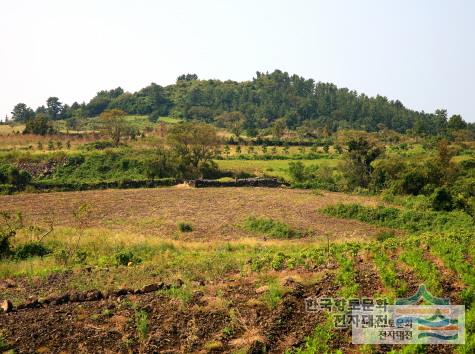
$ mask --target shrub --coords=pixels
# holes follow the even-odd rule
[[[15,236],[17,231],[23,227],[23,223],[21,214],[14,215],[8,212],[0,211],[0,259],[8,257],[11,255],[11,239]]]
[[[0,195],[7,195],[13,193],[15,190],[15,186],[11,184],[0,184]]]
[[[266,218],[249,217],[245,220],[244,224],[244,228],[250,231],[261,233],[274,238],[289,239],[301,236],[301,233],[293,229],[288,225],[282,222]]]
[[[440,211],[448,211],[453,210],[454,206],[454,204],[453,199],[451,194],[447,189],[443,188],[436,188],[430,197],[431,206],[433,210]]]
[[[66,265],[69,263],[70,259],[70,252],[63,248],[56,250],[54,254],[55,261],[61,264]]]
[[[184,222],[179,222],[178,225],[178,229],[182,232],[189,232],[193,231],[193,226],[191,224]]]
[[[272,259],[270,255],[268,254],[264,254],[266,255],[261,255],[251,259],[249,261],[251,268],[251,270],[255,272],[259,272],[263,269],[270,263]]]
[[[75,258],[74,256],[75,263],[82,264],[86,263],[86,260],[88,255],[87,251],[79,249],[75,252]]]
[[[145,340],[148,335],[149,329],[149,323],[148,316],[147,312],[143,311],[144,310],[140,310],[135,312],[135,322],[138,336],[141,341]]]
[[[323,353],[330,353],[330,348],[329,343],[332,339],[334,337],[333,324],[332,318],[328,315],[324,322],[317,325],[311,335],[305,338],[305,342],[303,346],[299,348],[292,349],[287,351],[286,354],[300,354]]]
[[[4,233],[0,234],[0,259],[4,258],[10,255],[11,251],[10,239],[10,235],[8,234],[2,234]]]
[[[24,189],[27,184],[31,181],[31,177],[29,173],[23,170],[19,170],[15,167],[7,164],[8,165],[0,165],[0,185],[3,185],[5,187],[0,188],[0,192],[4,189],[4,192],[11,192],[11,186],[13,186],[13,189],[20,190]]]
[[[383,242],[391,238],[393,238],[395,237],[395,233],[392,231],[386,231],[379,233],[377,236],[377,240],[381,242]]]
[[[51,250],[44,246],[42,243],[38,242],[29,242],[15,248],[14,253],[14,257],[17,259],[26,259],[32,257],[38,256],[41,257],[45,256],[51,253]]]
[[[114,147],[113,143],[110,141],[103,141],[100,140],[96,141],[84,144],[81,148],[89,151],[94,150],[103,150],[105,149]]]
[[[116,265],[120,265],[125,266],[129,264],[130,263],[135,263],[133,264],[141,263],[142,261],[139,257],[135,256],[132,251],[128,250],[124,250],[116,253],[114,256],[115,261]]]
[[[274,270],[281,270],[285,268],[286,256],[281,252],[279,252],[275,254],[272,260],[271,265]]]
[[[473,218],[469,215],[460,211],[443,212],[412,210],[402,210],[395,208],[389,208],[380,206],[375,208],[367,207],[357,204],[338,204],[321,209],[323,212],[332,216],[351,219],[355,219],[372,224],[393,228],[398,228],[407,230],[412,232],[427,231],[439,231],[462,230],[467,229],[472,230],[475,226]]]
[[[299,161],[295,162],[290,162],[289,165],[289,173],[292,178],[295,182],[304,182],[306,179],[305,171],[305,167],[303,163]]]
[[[269,289],[263,294],[262,299],[269,307],[271,309],[273,309],[277,307],[277,306],[281,301],[284,294],[284,292],[277,281],[273,279],[268,284]]]

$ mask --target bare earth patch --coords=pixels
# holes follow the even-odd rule
[[[177,234],[177,223],[184,221],[193,225],[193,232],[182,236],[197,240],[210,240],[214,239],[229,240],[251,236],[238,226],[249,216],[263,216],[283,221],[292,227],[319,236],[327,233],[337,239],[364,239],[376,235],[380,228],[352,220],[342,220],[319,214],[317,210],[331,204],[342,202],[373,206],[379,203],[378,198],[355,196],[339,193],[324,192],[322,196],[309,191],[288,189],[244,188],[215,188],[195,189],[173,187],[156,189],[116,190],[30,194],[7,196],[0,196],[0,210],[20,211],[29,222],[41,222],[54,215],[57,225],[74,226],[72,211],[82,203],[88,203],[92,209],[91,226],[138,233],[148,236],[172,237]]]

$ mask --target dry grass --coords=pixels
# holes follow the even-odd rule
[[[16,125],[14,126],[2,124],[0,126],[0,136],[5,135],[14,134],[18,132],[19,133],[23,132],[25,125]]]
[[[373,238],[380,229],[354,220],[342,220],[319,214],[316,210],[331,204],[342,202],[360,203],[373,206],[379,203],[378,198],[356,196],[326,192],[319,196],[309,191],[286,189],[246,188],[223,188],[189,189],[172,187],[159,189],[115,190],[0,196],[0,209],[21,212],[29,223],[42,223],[53,215],[58,226],[76,227],[72,213],[82,202],[90,205],[92,214],[89,227],[153,237],[203,241],[216,240],[238,240],[252,235],[239,226],[248,216],[260,216],[282,221],[297,229],[318,237],[327,234],[331,235],[334,240],[365,239]],[[178,234],[177,222],[186,222],[193,224],[193,232],[185,234]]]
[[[54,144],[54,149],[57,149],[56,142],[61,142],[63,146],[62,150],[66,150],[66,145],[69,140],[72,148],[76,148],[83,144],[99,139],[91,134],[83,134],[82,136],[76,135],[67,135],[65,134],[44,136],[28,134],[25,135],[21,134],[2,134],[0,131],[0,149],[29,149],[36,152],[43,152],[48,150],[48,143],[53,140]],[[40,142],[43,145],[41,150],[38,146]],[[1,128],[6,126],[0,126]]]

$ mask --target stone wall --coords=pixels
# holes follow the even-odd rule
[[[189,186],[197,188],[214,187],[263,187],[274,188],[283,186],[288,184],[282,182],[275,178],[248,178],[244,179],[236,179],[232,181],[224,181],[201,179],[185,181]]]

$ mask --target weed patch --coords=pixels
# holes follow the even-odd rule
[[[298,231],[293,229],[288,225],[280,221],[276,221],[272,219],[266,218],[252,217],[248,217],[244,222],[243,226],[246,230],[266,235],[266,236],[279,239],[289,239],[301,237],[302,233]]]

